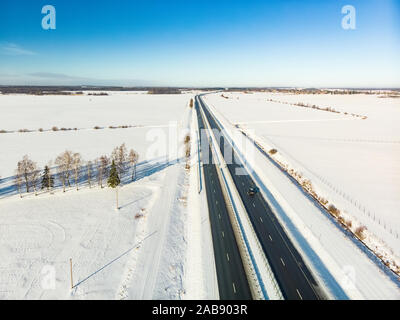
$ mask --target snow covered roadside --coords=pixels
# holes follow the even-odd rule
[[[117,298],[122,299],[182,299],[187,291],[185,281],[187,255],[187,198],[189,177],[189,172],[185,169],[184,150],[181,146],[185,136],[190,129],[191,111],[187,106],[179,124],[177,136],[178,141],[177,160],[174,154],[169,154],[166,161],[175,163],[165,170],[165,176],[160,195],[153,208],[153,213],[141,228],[141,237],[152,236],[152,241],[143,242],[140,255],[136,256],[134,252],[131,256],[129,265],[125,271],[125,275],[121,283]]]
[[[225,94],[226,98],[208,97],[224,114],[244,132],[252,137],[265,152],[274,152],[268,155],[295,179],[335,217],[343,227],[359,237],[388,267],[400,275],[400,220],[398,215],[400,184],[400,132],[397,125],[400,120],[399,100],[394,98],[385,98],[372,94],[367,95],[361,94],[351,95],[262,93],[250,94],[231,93]],[[320,110],[338,110],[339,114]],[[366,118],[351,115],[366,114]]]
[[[321,281],[328,289],[334,297],[344,299],[348,297],[358,299],[398,299],[400,295],[398,280],[392,279],[366,254],[364,249],[351,239],[323,212],[311,201],[276,167],[271,163],[253,146],[254,150],[248,150],[251,146],[246,145],[246,150],[241,150],[241,154],[254,154],[254,159],[250,159],[248,164],[257,176],[256,180],[272,205],[277,215],[293,240]],[[212,110],[236,142],[236,146],[242,146],[240,139],[241,134],[232,134],[237,130],[214,106]]]
[[[204,178],[202,167],[199,168],[199,157],[198,150],[199,136],[196,111],[193,108],[191,123],[191,145],[190,180],[188,194],[187,233],[187,269],[185,277],[185,281],[187,289],[184,299],[211,299],[209,300],[219,299],[218,285],[217,278],[212,238],[207,201],[206,191],[203,185]]]
[[[186,246],[184,225],[186,212],[182,209],[183,205],[180,201],[180,194],[184,178],[183,165],[179,163],[169,167],[165,173],[165,182],[171,183],[175,187],[169,188],[161,185],[160,196],[157,200],[150,216],[141,230],[141,236],[152,235],[152,241],[145,241],[141,247],[141,252],[138,257],[132,256],[130,268],[133,273],[132,275],[127,274],[128,278],[122,286],[120,298],[127,299],[181,299],[184,292],[182,279],[184,274],[184,269]]]
[[[354,210],[360,211],[359,215],[369,216],[369,220],[378,221],[379,226],[381,223],[381,219],[368,211],[362,205],[342,191],[337,189],[322,177],[312,173],[304,166],[299,165],[297,161],[286,155],[282,149],[253,134],[249,133],[245,130],[241,129],[244,134],[245,134],[253,141],[266,153],[270,150],[275,150],[279,149],[280,151],[274,154],[267,155],[284,171],[289,175],[309,194],[325,208],[327,212],[331,214],[344,229],[348,230],[371,250],[385,265],[396,273],[400,275],[400,259],[386,243],[362,224],[364,219],[360,220],[356,217],[347,211],[354,212]],[[319,179],[324,183],[333,188],[337,194],[335,197],[327,190],[314,181]],[[347,205],[343,205],[343,199],[338,199],[338,195],[344,197],[345,199],[355,205],[349,209]],[[396,245],[396,240],[398,243],[398,234],[395,230],[390,243]],[[392,226],[387,226],[382,222],[383,229],[393,231]]]

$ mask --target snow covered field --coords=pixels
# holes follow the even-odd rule
[[[353,221],[353,226],[358,224],[367,226],[370,243],[378,246],[384,260],[391,259],[398,263],[399,250],[400,221],[397,213],[400,202],[400,166],[398,161],[400,154],[400,134],[397,124],[400,119],[400,100],[361,95],[353,96],[298,95],[262,93],[247,94],[223,92],[224,98],[221,93],[204,96],[205,101],[212,107],[228,129],[234,124],[255,138],[267,151],[273,148],[278,150],[274,157],[295,170],[311,181],[314,189],[341,210],[345,217]],[[343,235],[336,234],[335,226],[313,208],[306,204],[292,187],[290,180],[272,166],[264,155],[256,152],[250,162],[263,183],[276,191],[275,195],[287,212],[283,216],[283,210],[278,208],[276,212],[282,212],[282,219],[304,252],[319,265],[317,269],[323,270],[311,252],[316,252],[328,269],[343,268],[347,265],[352,267],[359,279],[370,272],[381,273],[368,262],[367,256],[353,246],[350,240],[343,242]],[[365,281],[357,281],[358,293],[346,292],[348,296],[387,298],[398,296],[392,285],[385,280],[386,285],[376,284],[375,291]],[[340,114],[296,106],[289,104],[268,101],[270,98],[275,101],[314,104],[324,107],[329,106],[342,112]],[[343,112],[367,115],[365,120],[345,114]],[[246,149],[245,153],[247,157],[253,153]],[[306,239],[313,249],[311,250],[303,239]],[[392,288],[385,293],[385,285]],[[340,279],[340,271],[334,278]],[[324,281],[330,278],[324,275]],[[340,246],[342,253],[337,252]],[[344,252],[349,256],[343,257]]]
[[[144,92],[126,92],[110,91],[107,96],[71,95],[49,95],[41,96],[18,94],[0,95],[0,109],[1,113],[0,124],[0,129],[9,131],[23,129],[33,130],[44,129],[50,129],[54,126],[69,128],[92,128],[96,126],[103,127],[125,125],[164,125],[171,121],[177,121],[180,117],[182,110],[187,104],[192,94],[166,95],[148,94]]]
[[[3,150],[0,156],[0,252],[3,258],[0,264],[0,299],[153,299],[182,299],[190,282],[186,281],[186,223],[189,176],[184,161],[177,161],[183,157],[183,136],[189,128],[192,114],[188,105],[192,95],[150,95],[132,92],[109,92],[110,96],[52,96],[0,95],[0,128],[10,131],[15,131],[21,128],[36,129],[49,129],[53,126],[80,129],[71,131],[17,132],[0,134],[0,144]],[[71,186],[65,194],[58,186],[52,194],[41,191],[38,196],[24,194],[21,200],[17,194],[13,180],[16,164],[26,153],[41,168],[66,149],[81,153],[84,160],[92,160],[104,154],[110,156],[112,149],[122,143],[138,152],[137,181],[131,182],[126,178],[119,192],[119,210],[115,210],[115,190],[94,186],[90,187],[82,180],[78,192]],[[74,289],[70,288],[70,258],[72,258]],[[133,125],[138,127],[110,129],[110,125]],[[194,291],[188,293],[195,298],[201,297]],[[203,281],[194,275],[193,281]],[[96,130],[95,125],[106,128]]]
[[[76,128],[81,129],[68,131],[20,132],[4,133],[0,134],[0,144],[3,150],[0,156],[0,176],[4,178],[13,174],[17,163],[26,153],[42,167],[66,149],[82,153],[84,160],[91,160],[104,154],[109,154],[114,147],[123,143],[139,152],[140,160],[147,160],[151,157],[163,156],[167,153],[166,146],[173,140],[172,134],[176,135],[184,119],[183,114],[191,95],[186,94],[178,95],[152,95],[128,92],[109,92],[110,96],[41,96],[19,95],[0,95],[0,128],[9,131],[17,131],[23,127],[29,130],[50,129],[54,126],[61,128]],[[109,126],[118,126],[120,125],[134,125],[139,127],[110,129]],[[96,131],[95,126],[102,128]]]
[[[110,96],[50,96],[0,95],[0,129],[9,132],[0,134],[0,246],[0,299],[213,299],[218,297],[213,251],[205,193],[198,193],[195,117],[188,106],[192,93],[177,95],[151,95],[135,92],[109,92]],[[229,122],[250,133],[265,146],[278,149],[275,158],[285,162],[311,180],[316,190],[358,223],[365,225],[370,233],[378,237],[373,242],[385,248],[384,257],[399,255],[399,220],[396,209],[399,205],[400,169],[396,160],[400,154],[400,135],[396,124],[400,119],[398,100],[373,96],[321,96],[301,95],[224,93],[227,99],[218,94],[206,95],[204,99],[218,111],[218,115],[228,128]],[[391,280],[364,251],[350,240],[325,216],[278,170],[259,153],[251,162],[261,179],[276,196],[281,207],[275,208],[283,223],[322,281],[335,298],[399,298],[398,284]],[[32,192],[20,199],[13,179],[17,163],[26,153],[41,168],[67,149],[80,153],[85,161],[92,160],[104,154],[110,156],[112,149],[123,143],[139,152],[137,180],[132,182],[126,176],[119,192],[119,210],[115,210],[115,191],[108,188],[89,187],[83,178],[78,191],[72,186],[63,194],[59,181],[53,195],[41,190],[36,197]],[[191,129],[192,161],[190,170],[186,170],[184,158],[183,137]],[[333,107],[341,114],[290,105],[285,102],[300,102]],[[70,288],[70,261],[72,257],[74,289]],[[348,286],[348,269],[356,275]],[[365,115],[368,119],[357,118],[343,112]],[[52,127],[78,129],[53,131]],[[125,125],[131,126],[126,128],[111,128]],[[18,132],[22,128],[33,132]]]
[[[281,159],[285,159],[297,170],[302,172],[325,197],[331,199],[335,205],[358,220],[393,249],[396,255],[400,256],[400,218],[398,214],[400,203],[400,132],[398,125],[400,121],[400,100],[392,98],[380,98],[375,95],[311,95],[267,94],[224,94],[232,99],[227,99],[217,96],[206,97],[232,122],[240,124],[243,129],[251,129],[266,144],[277,149]],[[267,101],[267,99],[296,103],[300,102],[325,106],[331,106],[338,110],[368,115],[368,119],[362,120],[348,116]]]

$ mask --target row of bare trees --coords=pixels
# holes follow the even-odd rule
[[[74,152],[67,150],[58,155],[55,160],[55,168],[52,168],[52,162],[45,166],[43,171],[26,155],[17,164],[15,179],[15,183],[18,189],[20,196],[22,197],[23,188],[28,193],[33,190],[36,196],[39,189],[46,190],[52,192],[54,185],[55,178],[57,178],[65,193],[67,187],[71,187],[71,182],[75,184],[76,190],[79,190],[79,184],[82,179],[88,184],[90,188],[97,183],[102,188],[104,187],[103,183],[104,179],[108,177],[111,162],[114,161],[118,171],[119,176],[122,177],[127,174],[127,171],[131,170],[131,179],[133,182],[136,178],[136,169],[139,158],[139,154],[135,150],[131,149],[128,154],[127,147],[123,144],[114,148],[110,157],[103,155],[93,161],[91,160],[85,162],[80,153]],[[55,174],[52,173],[55,169]]]

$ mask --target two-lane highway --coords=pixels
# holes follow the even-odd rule
[[[218,283],[219,293],[222,300],[234,299],[247,300],[252,298],[245,272],[235,238],[234,232],[231,224],[227,207],[224,198],[217,172],[216,166],[209,158],[207,161],[203,161],[203,165],[204,179],[208,205],[213,243]],[[195,106],[197,113],[199,130],[205,129],[204,122],[199,111],[199,105],[196,98]],[[208,146],[208,155],[211,156],[211,146],[209,141],[201,141],[202,145]],[[204,139],[203,135],[200,135],[200,139]]]
[[[243,175],[236,174],[237,169],[244,170],[243,165],[240,160],[235,151],[231,149],[233,157],[233,161],[227,165],[254,229],[282,292],[285,299],[326,299],[325,294],[304,262],[301,256],[287,235],[266,201],[260,192],[253,196],[249,196],[247,193],[250,187],[255,186],[255,183],[249,174]],[[223,155],[228,145],[232,148],[221,129],[219,124],[199,97],[200,106],[204,112],[211,127],[221,132],[220,149]]]

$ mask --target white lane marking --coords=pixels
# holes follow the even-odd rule
[[[218,204],[218,201],[216,199],[216,204]]]
[[[284,260],[281,258],[280,259],[282,263],[284,267],[285,265]]]
[[[227,254],[226,252],[227,260],[230,261],[229,256],[228,252]]]
[[[244,186],[244,183],[242,181],[242,186]]]
[[[269,235],[270,241],[273,241],[271,235]]]
[[[253,202],[253,206],[255,209],[255,204]]]
[[[263,223],[263,221],[261,217],[260,218],[261,223]]]
[[[224,231],[222,231],[222,237],[224,237]]]
[[[236,288],[234,283],[232,283],[234,293],[236,293]]]
[[[213,192],[215,193],[216,192],[214,188]]]
[[[221,215],[219,213],[219,219],[221,219]]]
[[[299,296],[302,301],[303,299],[298,289],[296,289],[297,293]]]

